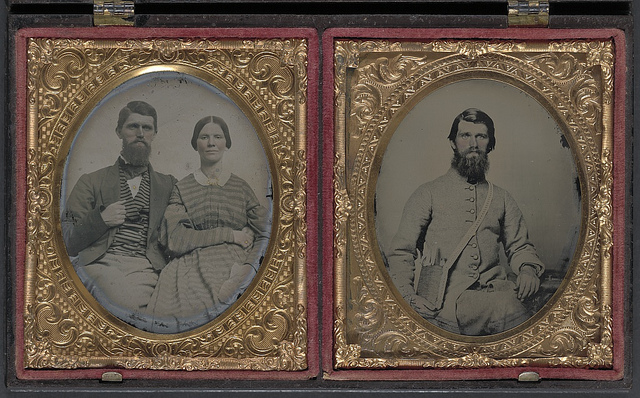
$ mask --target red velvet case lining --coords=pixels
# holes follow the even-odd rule
[[[613,380],[621,378],[623,370],[623,336],[625,241],[625,100],[625,34],[617,30],[477,29],[329,29],[323,36],[324,71],[323,114],[324,137],[322,151],[322,227],[323,298],[322,303],[323,341],[322,360],[327,379],[360,380],[432,380],[489,379],[514,379],[523,371],[536,371],[543,378]],[[61,30],[54,29],[21,29],[16,38],[17,101],[16,120],[16,252],[16,365],[19,379],[99,379],[105,371],[113,370],[122,374],[124,379],[305,379],[318,375],[318,322],[316,306],[318,290],[317,247],[318,242],[317,205],[318,160],[316,155],[318,138],[317,121],[318,58],[316,32],[312,29],[273,29],[269,28],[219,29],[183,29],[89,28]],[[307,147],[307,224],[308,359],[309,369],[303,372],[217,371],[195,372],[107,369],[57,370],[24,370],[21,350],[23,345],[23,326],[24,268],[26,241],[26,78],[27,38],[32,37],[55,37],[78,38],[208,37],[225,38],[258,38],[303,37],[309,40],[308,70]],[[333,133],[333,39],[358,37],[410,39],[450,38],[558,40],[563,39],[592,39],[613,38],[616,50],[614,122],[614,171],[613,204],[614,208],[613,287],[614,366],[612,370],[600,370],[544,368],[481,369],[475,370],[333,370],[333,314]]]

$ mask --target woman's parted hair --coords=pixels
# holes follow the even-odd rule
[[[222,130],[224,134],[226,141],[226,148],[231,148],[231,140],[228,127],[226,123],[222,118],[215,116],[206,116],[198,121],[195,126],[191,142],[192,147],[197,151],[197,141],[199,134],[205,125],[212,123],[217,124]]]

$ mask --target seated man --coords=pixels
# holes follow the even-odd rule
[[[106,308],[120,318],[127,317],[131,311],[138,312],[145,309],[154,290],[160,270],[166,265],[166,260],[158,244],[158,229],[174,185],[176,181],[174,177],[155,172],[149,163],[152,142],[157,132],[157,113],[153,107],[143,101],[131,101],[120,112],[115,132],[122,141],[122,151],[114,165],[81,176],[68,198],[62,222],[63,232],[68,253],[72,257],[78,256],[74,261],[78,275],[92,295]]]
[[[522,302],[537,292],[544,267],[529,239],[522,213],[509,193],[487,181],[485,175],[488,168],[488,154],[495,146],[494,123],[487,114],[477,109],[467,109],[455,119],[448,138],[454,153],[450,170],[444,175],[419,187],[406,203],[397,233],[393,238],[388,256],[390,274],[398,290],[416,311],[430,322],[450,332],[468,335],[483,335],[499,333],[514,327],[528,319],[530,315]],[[500,263],[499,253],[503,244],[511,271],[517,276],[515,282],[508,279],[508,268]]]

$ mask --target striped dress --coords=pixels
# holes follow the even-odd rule
[[[250,264],[257,269],[265,250],[269,235],[270,224],[267,209],[260,205],[253,191],[245,181],[233,174],[221,185],[215,184],[203,185],[191,174],[176,184],[167,208],[160,234],[160,240],[172,259],[162,271],[146,311],[154,318],[152,331],[159,333],[175,333],[195,328],[215,318],[230,305],[219,302],[218,295],[221,286],[229,277],[233,263]],[[248,225],[256,235],[253,246],[245,250],[233,242],[233,230],[240,230]]]

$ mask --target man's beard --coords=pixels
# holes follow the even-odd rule
[[[150,155],[151,149],[150,145],[146,142],[141,140],[137,140],[123,146],[122,156],[130,163],[135,166],[144,166],[148,164]],[[140,141],[144,146],[137,145]]]
[[[454,155],[451,162],[452,167],[456,169],[461,176],[465,177],[470,181],[475,181],[475,182],[484,180],[487,171],[489,167],[489,161],[487,153],[485,151],[475,150],[478,156],[467,157],[466,155],[471,151],[466,151],[463,155],[456,149],[454,151]]]

